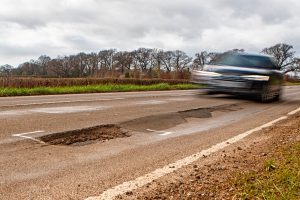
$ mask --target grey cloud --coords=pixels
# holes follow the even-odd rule
[[[233,13],[233,17],[237,17],[246,18],[252,17],[255,15],[260,16],[263,21],[268,24],[276,24],[281,23],[289,19],[290,19],[293,14],[292,12],[293,12],[291,8],[296,4],[292,1],[288,1],[274,0],[271,1],[259,0],[244,1],[238,0],[225,0],[220,4],[224,7],[230,7]]]
[[[142,46],[169,49],[181,49],[191,54],[201,50],[208,50],[221,51],[231,48],[243,48],[259,52],[262,48],[278,42],[289,42],[294,44],[296,50],[300,50],[297,44],[300,43],[300,31],[297,27],[300,16],[297,12],[300,8],[300,2],[293,0],[272,0],[268,1],[262,0],[245,1],[241,0],[220,0],[210,1],[188,0],[150,0],[45,0],[41,1],[33,0],[20,1],[16,0],[0,0],[0,26],[5,28],[0,29],[0,64],[16,60],[20,63],[26,60],[20,60],[30,55],[34,58],[42,54],[48,54],[52,56],[72,54],[82,51],[96,51],[106,48],[113,48],[129,50]]]

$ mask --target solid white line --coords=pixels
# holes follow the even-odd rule
[[[29,136],[25,136],[21,135],[22,136],[17,136],[19,137],[31,140],[44,144],[46,143],[42,141],[35,138]]]
[[[185,166],[189,165],[205,156],[207,156],[224,148],[230,145],[239,141],[253,133],[261,130],[265,128],[269,127],[282,120],[287,119],[287,116],[283,116],[279,118],[272,121],[250,130],[231,138],[227,140],[212,146],[209,149],[203,150],[197,153],[177,161],[171,164],[165,166],[147,174],[137,178],[134,180],[123,183],[105,191],[99,196],[90,197],[85,200],[112,200],[118,196],[142,187],[163,176],[173,172]],[[293,113],[295,114],[300,111],[300,108],[299,108],[289,113]]]
[[[28,132],[24,133],[14,134],[11,136],[23,138],[35,141],[40,143],[45,144],[44,142],[33,137],[28,136],[26,136],[30,134],[41,133],[46,132],[42,130],[37,130],[39,131]]]
[[[31,134],[40,133],[45,132],[42,130],[37,130],[39,131],[28,132],[16,134],[13,134],[13,136],[19,136]]]
[[[300,108],[297,109],[288,113],[288,115],[293,115],[297,113],[298,112],[300,112]]]

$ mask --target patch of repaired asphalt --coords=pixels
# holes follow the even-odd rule
[[[48,144],[53,145],[69,145],[76,146],[85,145],[97,142],[106,141],[118,138],[129,137],[128,131],[124,130],[139,131],[144,131],[147,129],[164,130],[186,122],[188,118],[208,118],[212,117],[212,113],[216,111],[226,112],[231,111],[235,111],[241,109],[238,105],[233,104],[231,105],[223,105],[214,107],[206,108],[200,108],[189,110],[181,111],[173,113],[162,114],[144,117],[124,122],[118,125],[112,125],[112,124],[96,126],[83,129],[69,131],[56,133],[39,137],[38,139]]]
[[[92,127],[83,129],[57,133],[40,137],[39,139],[44,142],[51,145],[68,145],[79,146],[89,144],[96,142],[102,141],[102,142],[110,140],[117,138],[129,137],[130,136],[127,131],[126,131],[115,125],[102,125],[100,126]]]
[[[131,130],[136,131],[145,131],[146,129],[163,130],[174,127],[179,124],[186,123],[188,118],[208,118],[212,117],[212,113],[216,111],[223,112],[229,112],[236,111],[241,109],[238,105],[234,104],[229,104],[231,105],[224,105],[207,108],[200,108],[182,111],[164,114],[153,115],[127,121],[120,124],[121,127]]]

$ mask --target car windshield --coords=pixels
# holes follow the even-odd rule
[[[220,65],[236,66],[241,67],[253,67],[258,68],[256,67],[267,68],[276,68],[276,67],[272,61],[271,58],[263,56],[243,55],[225,54],[223,55],[222,55],[211,63],[211,64]]]

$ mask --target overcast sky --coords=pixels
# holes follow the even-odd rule
[[[159,48],[166,50],[182,50],[191,55],[202,50],[213,51],[222,51],[235,48],[242,48],[250,52],[259,52],[262,48],[270,46],[280,42],[284,42],[293,45],[296,51],[300,52],[300,0],[295,0],[0,0],[0,64],[11,64],[15,66],[31,59],[36,59],[41,55],[48,55],[54,58],[60,55],[68,55],[80,52],[96,52],[102,49],[115,48],[119,50],[132,50],[140,47]]]

